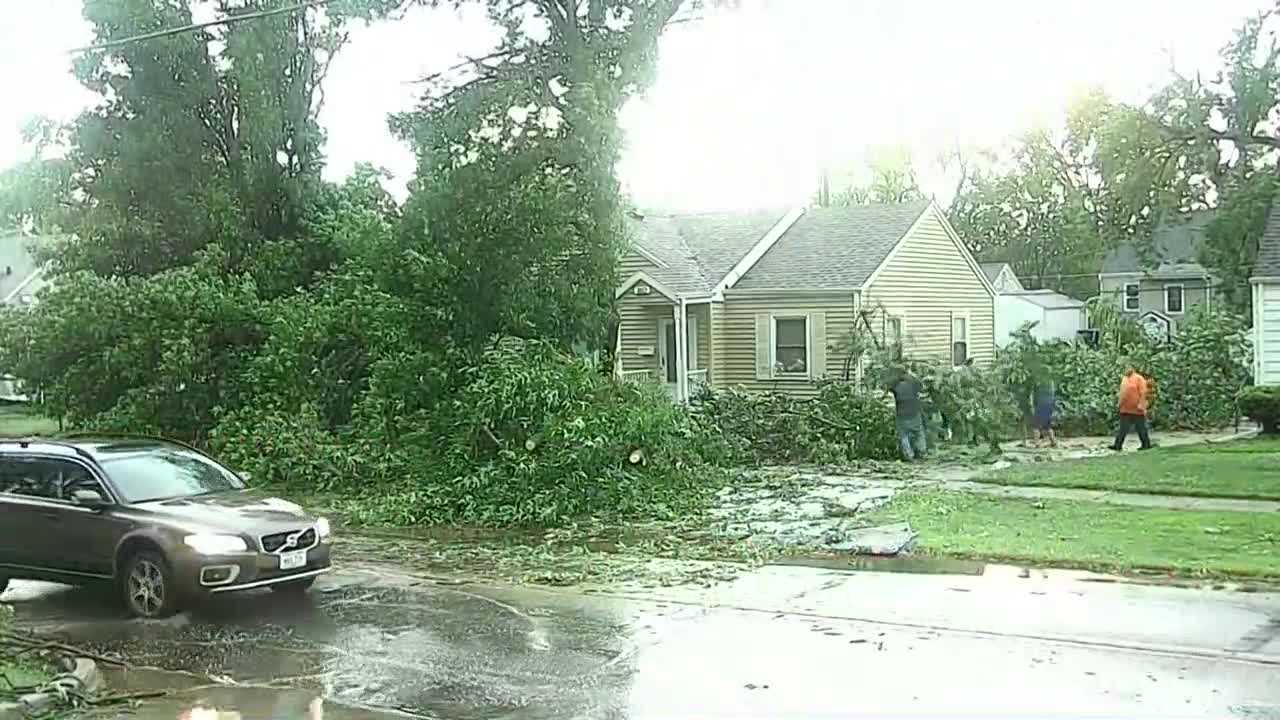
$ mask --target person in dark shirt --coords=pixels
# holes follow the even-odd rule
[[[920,382],[905,372],[900,372],[890,388],[895,400],[895,427],[902,453],[907,462],[923,460],[926,452],[926,442],[923,417],[923,404],[921,400],[922,386]]]
[[[1056,386],[1052,379],[1042,376],[1035,385],[1032,395],[1033,417],[1033,425],[1039,440],[1048,440],[1050,447],[1057,447],[1056,437],[1052,425],[1053,415],[1056,403]]]

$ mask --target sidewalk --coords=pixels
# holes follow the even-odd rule
[[[1156,494],[1060,487],[1003,485],[979,482],[971,479],[988,472],[988,468],[966,467],[942,470],[926,481],[881,481],[880,486],[897,489],[926,486],[951,491],[1024,499],[1064,500],[1094,502],[1158,509],[1265,513],[1280,512],[1280,501]],[[1112,451],[1106,449],[1106,437],[1065,440],[1061,448],[1051,451],[1042,449],[1008,448],[1005,455],[1025,458],[1051,454],[1051,459],[1043,462],[1055,462],[1113,456]],[[1237,432],[1199,433],[1183,432],[1162,434],[1160,445],[1166,447],[1202,443],[1216,444],[1247,438],[1257,434],[1256,428]]]
[[[942,481],[934,484],[944,490],[1015,498],[1087,501],[1139,507],[1188,510],[1240,512],[1280,512],[1280,501],[1165,495],[1055,487],[998,485],[968,481]]]

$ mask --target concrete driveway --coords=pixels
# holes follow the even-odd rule
[[[133,666],[163,669],[111,673],[115,689],[166,687],[179,692],[120,715],[135,718],[329,718],[425,717],[458,719],[884,716],[937,717],[1280,717],[1280,595],[1139,586],[1078,573],[1026,573],[1017,568],[986,567],[977,575],[926,575],[765,567],[713,588],[580,588],[573,590],[443,583],[402,574],[394,565],[353,565],[326,577],[309,599],[290,601],[265,593],[240,596],[160,623],[125,620],[99,592],[19,582],[6,594],[21,626],[59,636],[98,653],[125,656]]]

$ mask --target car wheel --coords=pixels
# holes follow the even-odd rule
[[[177,608],[176,590],[174,586],[168,564],[160,554],[149,551],[142,551],[130,557],[125,564],[123,579],[124,599],[130,613],[137,617],[149,619],[168,617],[176,612]]]
[[[312,577],[299,580],[286,582],[277,584],[270,586],[273,591],[279,593],[289,595],[301,595],[306,593],[314,584],[316,578]]]

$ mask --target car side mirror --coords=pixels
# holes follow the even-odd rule
[[[97,510],[106,507],[108,504],[104,497],[97,490],[81,489],[73,492],[71,500],[78,506]]]
[[[248,472],[237,472],[238,476],[247,484],[251,482],[253,477],[252,473]]]

